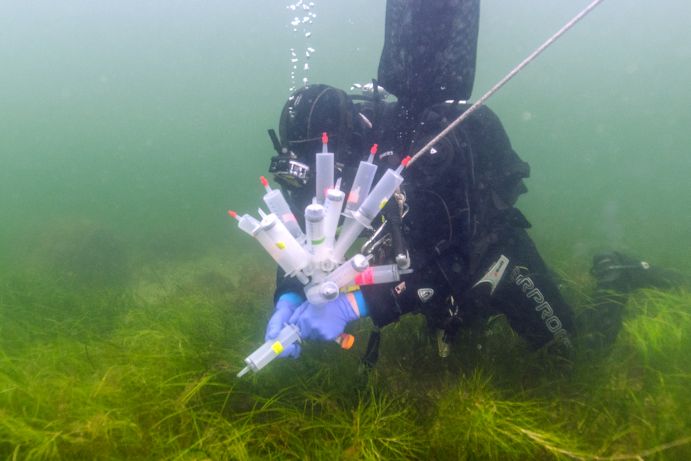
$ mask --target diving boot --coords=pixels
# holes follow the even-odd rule
[[[637,259],[615,251],[594,254],[593,265],[590,272],[595,278],[599,288],[617,291],[621,293],[628,293],[636,289],[648,287],[665,288],[670,288],[680,283],[680,276],[674,272],[651,266],[647,261]]]

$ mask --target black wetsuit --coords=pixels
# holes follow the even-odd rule
[[[408,245],[414,272],[401,279],[406,283],[362,288],[374,324],[382,326],[409,312],[423,312],[434,326],[445,329],[451,336],[460,325],[497,313],[505,314],[512,327],[537,348],[555,339],[569,346],[573,324],[573,316],[526,231],[530,224],[514,205],[520,194],[526,191],[522,180],[529,175],[529,167],[515,153],[499,120],[491,110],[485,107],[480,109],[406,171],[403,186],[409,211],[402,221],[403,236]],[[383,153],[383,161],[390,166],[398,164],[402,155],[415,152],[469,106],[453,102],[436,104],[418,114],[413,114],[400,104],[393,104],[375,136]],[[499,276],[478,284],[495,263],[499,264]]]
[[[527,233],[528,222],[514,205],[519,195],[526,190],[521,180],[529,175],[529,168],[513,150],[499,119],[486,107],[475,113],[404,173],[404,189],[410,210],[401,223],[402,233],[410,251],[413,273],[403,276],[402,283],[362,287],[374,325],[383,326],[410,312],[423,312],[433,326],[444,329],[450,337],[463,324],[496,313],[504,313],[513,328],[533,345],[539,347],[555,339],[568,346],[573,328],[572,312],[561,296],[544,263]],[[469,106],[458,102],[469,98],[473,83],[480,0],[437,0],[431,4],[422,0],[389,0],[387,4],[386,37],[379,68],[380,84],[398,97],[396,103],[363,104],[358,108],[375,123],[367,141],[379,144],[380,164],[396,167],[403,156],[412,154]],[[300,291],[302,287],[292,279],[285,279],[279,273],[276,296],[288,291]],[[495,263],[500,265],[501,277],[495,283],[478,283]],[[299,216],[307,203],[293,203]],[[380,263],[391,262],[391,254],[383,254]],[[392,199],[387,212],[398,212]],[[293,194],[297,197],[311,198],[311,194]]]

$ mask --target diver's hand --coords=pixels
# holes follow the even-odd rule
[[[267,326],[265,336],[265,341],[275,339],[297,309],[304,301],[302,297],[295,293],[284,293],[279,299],[276,304],[274,312]],[[297,358],[299,355],[299,349],[295,350],[287,347],[278,357],[292,357]]]
[[[353,293],[341,294],[335,299],[323,305],[315,305],[305,302],[294,312],[288,322],[298,327],[302,340],[316,340],[333,341],[343,333],[348,323],[359,318],[363,314],[364,306],[364,301],[357,291],[357,295]]]

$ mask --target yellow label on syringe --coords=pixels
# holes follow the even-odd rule
[[[272,344],[271,348],[276,355],[280,354],[284,349],[283,345],[278,341],[276,341],[276,342]]]
[[[388,201],[388,199],[384,199],[380,202],[379,207],[381,209],[383,209],[387,203]]]
[[[286,248],[286,244],[283,242],[280,241],[276,243],[276,245],[280,250],[284,250]]]

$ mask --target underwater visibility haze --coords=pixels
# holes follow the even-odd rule
[[[544,351],[533,351],[499,318],[481,335],[461,335],[449,358],[439,358],[420,318],[412,316],[385,329],[380,361],[369,377],[357,372],[371,322],[363,318],[352,329],[357,345],[347,352],[332,344],[307,344],[299,360],[278,360],[252,377],[236,378],[245,357],[261,343],[271,310],[276,271],[270,257],[227,216],[227,209],[255,213],[264,191],[258,177],[266,174],[273,151],[266,129],[275,127],[290,90],[306,81],[347,89],[375,78],[384,36],[385,0],[126,1],[3,1],[0,5],[0,458],[5,459],[497,459],[691,459],[691,295],[686,287],[638,290],[626,304],[624,327],[611,350],[577,355],[568,367]],[[517,204],[534,226],[529,231],[575,309],[589,310],[594,283],[588,271],[593,253],[614,248],[687,275],[691,274],[691,89],[691,5],[680,0],[607,0],[488,101],[505,126],[515,151],[532,166],[528,189]],[[473,102],[589,2],[578,0],[482,0]]]

